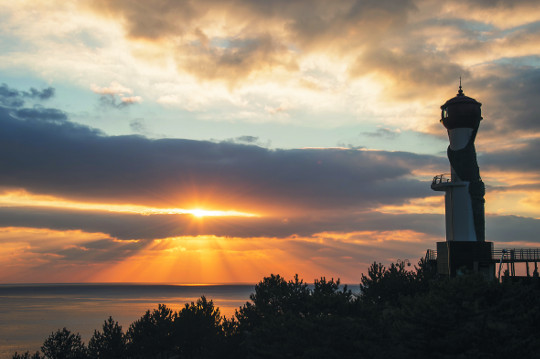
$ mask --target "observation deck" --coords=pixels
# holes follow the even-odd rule
[[[498,262],[502,260],[503,263],[512,262],[519,262],[523,263],[530,262],[540,262],[540,248],[503,248],[499,249],[492,249],[492,260]],[[437,250],[427,249],[425,259],[428,260],[437,260]]]
[[[493,249],[491,252],[490,262],[499,265],[498,272],[498,277],[500,278],[503,263],[506,263],[507,271],[507,275],[514,277],[515,275],[515,263],[526,263],[526,277],[537,275],[539,274],[538,266],[538,262],[540,262],[540,248],[501,248],[499,249]],[[437,250],[427,249],[424,261],[433,263],[437,261]],[[533,274],[529,268],[529,263],[535,264]]]
[[[450,187],[463,187],[467,186],[469,182],[465,181],[453,181],[450,173],[445,173],[437,175],[433,178],[431,185],[431,188],[436,191],[445,191]]]
[[[431,181],[431,189],[435,191],[447,191],[449,187],[467,187],[470,183],[467,181],[453,181],[451,173],[444,173],[433,177],[433,181]]]

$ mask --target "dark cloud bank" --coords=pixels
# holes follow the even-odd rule
[[[165,214],[155,215],[143,215],[120,213],[109,213],[97,211],[49,209],[21,207],[0,208],[0,226],[47,228],[55,230],[80,230],[91,233],[100,232],[121,240],[140,240],[144,242],[158,238],[181,236],[213,235],[244,238],[263,237],[284,238],[294,236],[309,237],[321,232],[348,233],[358,231],[413,231],[444,239],[444,216],[436,214],[390,214],[377,212],[353,213],[322,217],[303,215],[285,220],[274,217],[253,218],[233,217],[207,217],[202,220],[194,218],[190,215]],[[491,215],[486,218],[487,237],[490,241],[501,242],[526,242],[535,241],[540,227],[540,220],[524,217]]]
[[[229,142],[220,143],[179,139],[150,139],[140,136],[107,136],[97,130],[70,122],[65,114],[59,110],[40,107],[26,108],[0,107],[0,119],[2,130],[0,134],[1,165],[0,186],[24,188],[31,192],[106,203],[132,203],[179,207],[209,202],[227,209],[255,208],[323,210],[376,207],[381,204],[400,204],[408,199],[426,196],[426,183],[410,177],[411,170],[427,164],[442,163],[440,158],[401,152],[366,151],[331,149],[309,149],[275,150]]]
[[[207,217],[200,221],[188,215],[142,215],[106,212],[5,207],[0,209],[0,226],[38,227],[63,230],[80,229],[89,232],[102,232],[119,239],[150,239],[174,236],[208,234],[243,237],[284,237],[293,235],[308,236],[322,232],[410,230],[444,237],[443,216],[424,214],[389,215],[371,210],[383,204],[401,204],[409,200],[433,195],[429,187],[429,180],[414,179],[410,171],[424,167],[447,167],[445,158],[400,152],[317,149],[274,150],[229,142],[220,143],[179,139],[162,139],[154,140],[139,136],[108,136],[97,130],[71,122],[63,111],[41,107],[22,108],[19,101],[27,95],[21,92],[15,97],[12,90],[4,85],[0,98],[0,183],[4,189],[23,188],[30,192],[93,202],[142,204],[156,206],[188,208],[197,203],[208,203],[215,207],[265,213],[270,214],[260,218],[226,217]],[[493,240],[533,240],[531,235],[540,229],[539,220],[507,216],[491,220],[499,230],[490,232]],[[523,235],[506,236],[505,223],[510,228],[519,228]]]
[[[321,232],[381,231],[406,230],[414,230],[437,236],[445,234],[441,224],[444,220],[441,215],[426,214],[422,215],[412,214],[391,215],[377,212],[344,214],[339,216],[317,217],[303,215],[285,220],[274,217],[251,218],[235,217],[207,217],[202,220],[194,218],[190,215],[144,215],[77,210],[66,210],[19,207],[0,208],[0,226],[34,227],[58,230],[75,230],[80,229],[87,232],[103,232],[115,238],[125,240],[135,239],[144,241],[153,239],[180,236],[215,235],[246,238],[255,237],[271,237],[282,238],[292,236],[308,237]]]

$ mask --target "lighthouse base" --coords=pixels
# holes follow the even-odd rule
[[[443,242],[437,242],[437,271],[439,275],[454,277],[467,273],[480,273],[487,279],[495,279],[495,263],[492,256],[493,248],[493,242],[486,242],[448,241]]]

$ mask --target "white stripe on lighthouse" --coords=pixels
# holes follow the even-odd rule
[[[450,143],[450,148],[455,151],[462,149],[467,145],[472,134],[473,130],[472,128],[456,128],[454,129],[448,130],[448,134]]]

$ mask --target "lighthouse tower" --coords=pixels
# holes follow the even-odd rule
[[[458,94],[441,106],[442,113],[440,121],[447,130],[450,143],[447,152],[450,165],[450,174],[443,174],[434,177],[431,188],[436,191],[445,191],[445,199],[446,242],[437,242],[437,267],[440,274],[454,276],[466,271],[482,272],[489,277],[494,276],[494,267],[491,258],[493,244],[485,241],[484,198],[485,188],[480,175],[474,143],[481,119],[481,104],[474,99],[464,95],[460,81]]]

